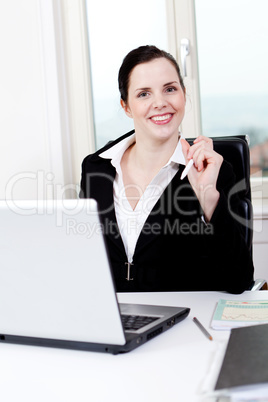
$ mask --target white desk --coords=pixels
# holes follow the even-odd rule
[[[204,401],[200,391],[217,346],[218,341],[227,342],[229,333],[209,330],[213,336],[214,341],[209,341],[192,321],[192,317],[197,316],[208,329],[215,305],[219,298],[234,299],[268,299],[268,290],[259,292],[246,292],[241,295],[233,295],[217,292],[157,293],[119,294],[119,301],[123,302],[150,303],[166,305],[187,306],[191,308],[190,316],[170,330],[155,338],[146,344],[127,354],[116,356],[96,353],[27,346],[0,344],[0,400],[6,402],[26,401],[31,402],[111,402],[115,401],[122,402],[152,401],[185,402]]]

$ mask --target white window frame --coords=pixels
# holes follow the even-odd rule
[[[185,137],[195,137],[201,134],[201,120],[200,97],[199,80],[197,51],[196,32],[194,0],[166,0],[169,31],[169,50],[176,59],[180,67],[183,76],[183,71],[181,59],[181,41],[186,37],[189,41],[189,56],[186,57],[186,67],[187,75],[183,77],[186,90],[186,107],[185,116],[182,125],[182,131]]]

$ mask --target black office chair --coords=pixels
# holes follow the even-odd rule
[[[251,198],[250,171],[250,158],[248,142],[246,136],[228,136],[224,137],[212,137],[214,150],[223,156],[224,159],[232,165],[236,178],[236,184],[232,191],[233,191],[239,196],[239,209],[237,215],[237,219],[243,224],[241,225],[244,231],[246,243],[251,254],[252,254],[253,223],[253,216]],[[267,282],[263,279],[256,279],[253,284],[250,290],[267,290]],[[186,139],[191,145],[194,139]]]

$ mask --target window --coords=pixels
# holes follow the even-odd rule
[[[204,135],[213,136],[245,134],[249,136],[251,155],[251,173],[254,177],[259,176],[268,176],[268,81],[267,77],[268,65],[267,41],[268,35],[267,15],[268,9],[267,0],[226,0],[222,1],[208,0],[195,0],[199,72],[201,103],[202,129]]]

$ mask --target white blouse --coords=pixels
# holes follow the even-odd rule
[[[161,196],[165,189],[171,181],[177,172],[179,164],[186,165],[180,141],[179,142],[173,154],[165,166],[160,170],[147,187],[138,202],[134,210],[131,207],[126,196],[121,168],[121,158],[128,147],[135,142],[135,134],[133,134],[99,155],[101,157],[107,159],[111,159],[111,164],[116,168],[116,174],[113,186],[113,191],[115,211],[117,222],[124,245],[129,264],[132,262],[134,253],[138,238],[147,219],[154,206]],[[153,228],[148,228],[148,230],[153,230]]]

